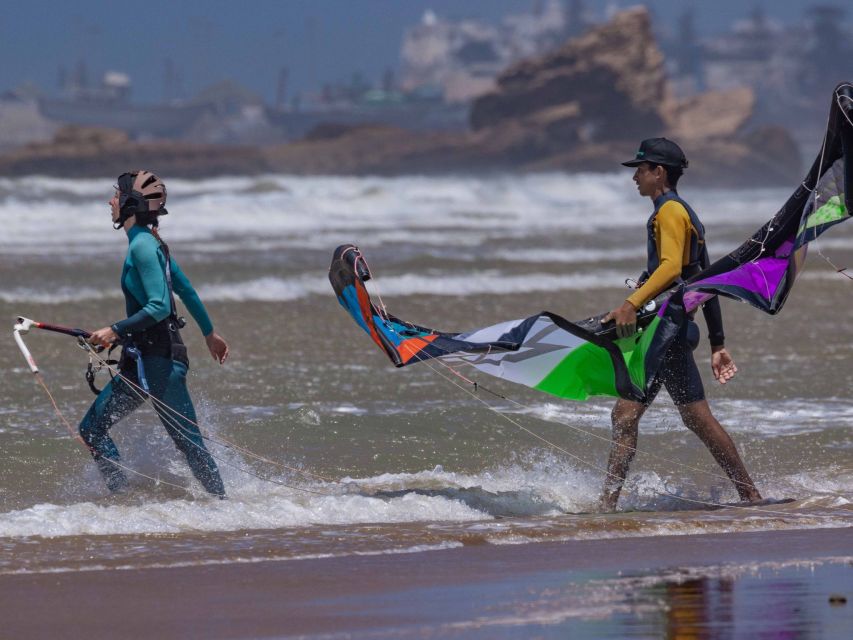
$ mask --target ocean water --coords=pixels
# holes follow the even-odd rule
[[[595,513],[608,449],[610,400],[571,403],[490,379],[479,380],[507,401],[423,366],[397,370],[338,306],[326,276],[333,248],[348,241],[360,245],[374,272],[373,290],[395,315],[426,326],[463,331],[548,309],[574,320],[617,306],[628,292],[622,282],[642,271],[649,202],[639,197],[629,176],[621,173],[470,178],[315,178],[280,176],[169,182],[169,211],[160,231],[207,304],[216,327],[231,343],[232,357],[224,368],[212,363],[194,324],[184,331],[192,362],[189,383],[210,448],[218,460],[230,499],[212,501],[200,490],[149,406],[113,428],[125,465],[137,472],[127,495],[109,496],[87,454],[68,434],[13,343],[11,329],[15,315],[94,330],[124,317],[118,278],[127,241],[110,226],[108,206],[113,181],[44,178],[0,179],[0,314],[10,331],[0,345],[0,573],[73,571],[421,551],[470,544],[514,544],[550,540],[847,526],[853,522],[853,445],[849,363],[853,357],[853,325],[847,321],[853,286],[814,250],[783,312],[774,318],[728,300],[723,302],[727,342],[740,371],[724,388],[713,382],[705,339],[696,352],[712,408],[733,438],[764,497],[796,499],[794,503],[750,509],[713,509],[738,497],[697,438],[683,427],[665,391],[642,420],[639,447],[617,514]],[[686,178],[682,191],[706,224],[712,258],[730,251],[774,213],[790,193],[785,189],[695,190]],[[33,330],[26,340],[62,413],[74,427],[94,397],[83,381],[87,357],[70,338]],[[839,267],[853,264],[853,227],[830,230],[816,248]]]

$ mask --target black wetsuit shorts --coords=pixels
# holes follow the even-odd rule
[[[695,322],[690,321],[685,323],[682,330],[672,343],[664,358],[657,375],[649,390],[645,406],[649,406],[654,400],[662,385],[666,388],[676,406],[681,406],[705,399],[704,389],[701,377],[692,352],[698,344],[699,338],[699,329]]]

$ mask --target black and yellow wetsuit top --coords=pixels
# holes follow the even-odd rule
[[[647,250],[648,258],[646,274],[641,279],[641,286],[626,300],[638,309],[679,281],[689,278],[710,265],[704,234],[704,226],[690,206],[680,198],[675,190],[671,190],[654,199],[654,211],[647,223]],[[719,300],[715,297],[703,305],[703,314],[707,323],[711,347],[724,346],[725,339]]]

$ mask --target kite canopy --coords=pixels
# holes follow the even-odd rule
[[[449,365],[469,365],[485,373],[567,399],[583,400],[591,396],[616,396],[643,403],[666,351],[688,318],[688,313],[717,294],[743,301],[773,315],[781,309],[804,262],[808,244],[834,225],[849,218],[853,203],[853,85],[844,82],[835,89],[822,150],[802,184],[775,215],[737,249],[671,292],[663,294],[638,313],[639,332],[628,338],[617,338],[612,321],[602,326],[603,314],[575,323],[547,311],[518,320],[513,320],[466,332],[444,332],[423,327],[398,319],[372,302],[364,283],[372,277],[363,256],[355,245],[342,245],[335,250],[328,275],[339,302],[397,367],[438,358]]]
[[[687,281],[684,299],[688,312],[714,295],[720,295],[744,301],[770,314],[776,314],[781,310],[805,261],[807,245],[831,227],[850,218],[853,200],[853,83],[841,83],[834,90],[827,127],[821,151],[801,184],[777,213],[737,249]]]
[[[486,373],[565,398],[581,400],[598,395],[620,396],[641,402],[670,343],[683,323],[685,313],[678,294],[669,298],[667,307],[661,315],[656,314],[651,304],[641,320],[645,330],[629,338],[616,339],[612,322],[603,327],[599,316],[575,323],[547,311],[522,319],[509,321],[467,332],[444,332],[419,326],[392,316],[372,302],[363,282],[371,277],[361,253],[355,245],[342,245],[335,250],[329,274],[329,278],[340,302],[358,324],[388,356],[397,367],[438,358],[447,363],[467,364]]]

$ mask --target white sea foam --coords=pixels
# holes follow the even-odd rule
[[[304,242],[313,247],[318,237],[339,242],[377,237],[379,242],[390,242],[395,237],[425,244],[472,243],[487,230],[513,234],[540,233],[558,229],[581,233],[618,227],[642,226],[649,204],[638,197],[623,173],[606,174],[550,174],[475,178],[449,177],[411,177],[383,178],[266,176],[258,177],[226,177],[200,181],[169,180],[171,214],[162,222],[171,241],[203,244],[224,237],[256,236],[261,232],[268,241]],[[74,180],[32,176],[0,179],[0,195],[0,212],[5,228],[0,243],[2,250],[49,254],[57,249],[94,253],[116,243],[115,233],[110,227],[106,202],[111,195],[114,178]],[[743,191],[696,191],[690,194],[706,222],[758,223],[770,217],[787,195],[784,189]]]
[[[385,523],[421,521],[451,521],[484,519],[490,517],[455,500],[439,496],[431,497],[411,493],[394,500],[355,495],[314,496],[267,485],[264,491],[233,491],[228,501],[211,500],[151,502],[135,506],[104,506],[89,502],[70,505],[40,504],[29,508],[0,515],[0,536],[56,536],[155,533],[172,533],[192,531],[230,531],[244,529],[268,529],[322,524],[339,525],[380,522]]]
[[[601,470],[545,450],[527,452],[517,463],[505,464],[475,473],[453,472],[440,467],[413,473],[387,473],[361,478],[344,477],[340,481],[301,485],[317,494],[272,484],[245,474],[229,464],[221,468],[230,493],[227,501],[208,499],[135,502],[131,504],[97,504],[89,501],[70,504],[41,504],[0,514],[0,537],[97,535],[276,529],[317,525],[352,525],[372,523],[441,522],[471,523],[465,527],[487,534],[502,522],[494,516],[536,517],[595,511],[601,482]],[[644,469],[628,476],[620,507],[627,510],[681,511],[736,499],[725,481],[709,490],[686,487]],[[819,472],[798,474],[780,480],[779,495],[823,501],[816,507],[840,508],[836,518],[790,513],[791,526],[801,521],[829,527],[844,522],[848,500],[835,495],[851,483],[849,472],[838,473],[832,479]],[[702,523],[682,522],[675,516],[663,518],[658,534],[704,532]],[[778,523],[780,513],[770,508],[764,513]],[[520,531],[525,527],[523,520],[512,525]],[[176,463],[173,472],[188,473]],[[533,530],[541,526],[531,521]],[[502,534],[503,542],[512,542]]]
[[[844,400],[826,399],[793,398],[769,402],[716,398],[713,403],[715,412],[729,431],[754,436],[774,437],[823,432],[829,428],[843,428],[853,420],[853,406]],[[584,430],[592,433],[594,438],[603,438],[609,440],[611,401],[603,400],[575,404],[537,403],[519,409],[544,420],[565,425],[572,430]],[[656,404],[643,418],[642,429],[645,434],[662,434],[685,429],[675,407],[665,400]]]
[[[533,515],[587,509],[592,505],[596,482],[570,467],[556,467],[554,460],[530,466],[512,466],[471,476],[445,471],[440,467],[418,473],[398,473],[358,479],[344,478],[339,482],[306,487],[329,495],[317,495],[267,483],[244,475],[232,467],[222,468],[229,490],[229,500],[174,500],[128,505],[108,505],[85,502],[67,505],[44,504],[0,514],[0,537],[92,535],[267,529],[316,525],[348,525],[352,524],[491,520],[494,512]]]
[[[16,287],[4,290],[0,289],[0,301],[11,303],[19,303],[23,302],[39,304],[65,304],[71,302],[87,300],[97,300],[109,298],[120,298],[122,293],[118,290],[100,290],[89,287],[74,288],[70,287],[47,287],[37,289],[26,287]]]
[[[715,400],[714,407],[729,430],[735,433],[740,432],[764,436],[794,435],[821,432],[831,427],[844,428],[853,421],[853,406],[847,400],[796,398],[773,401],[772,406],[748,400]]]
[[[486,270],[461,273],[443,272],[382,276],[380,290],[382,295],[404,296],[425,294],[461,297],[486,294],[505,294],[529,292],[579,291],[595,289],[618,288],[623,286],[624,274],[616,271],[599,271],[553,274],[541,273],[509,275],[499,270]],[[327,297],[333,293],[325,274],[284,278],[270,276],[244,281],[197,285],[198,292],[205,301],[236,302],[252,301],[273,302],[291,301],[314,296]],[[119,288],[99,289],[88,287],[76,288],[46,284],[42,287],[15,287],[0,290],[0,301],[11,303],[63,304],[74,302],[121,298]]]
[[[505,294],[541,291],[583,290],[620,287],[624,278],[623,274],[613,271],[555,274],[538,273],[519,275],[508,275],[496,270],[454,274],[443,273],[427,274],[407,274],[382,277],[380,291],[382,295],[402,296],[406,295],[427,294],[449,296],[466,296],[486,294]],[[287,279],[268,277],[252,281],[200,286],[200,294],[205,300],[238,301],[256,300],[261,301],[283,301],[299,299],[311,295],[328,295],[329,283],[325,277],[303,277]]]
[[[775,480],[776,490],[782,495],[808,495],[807,501],[823,500],[827,497],[834,498],[832,506],[839,507],[850,505],[853,500],[853,493],[851,489],[853,485],[853,472],[848,468],[841,468],[835,465],[829,465],[828,467],[819,471],[807,471],[786,475]]]
[[[612,261],[641,258],[645,256],[646,252],[645,247],[638,246],[633,248],[619,249],[544,249],[499,250],[493,253],[493,257],[513,262],[552,263],[568,263],[568,264],[589,262]]]

